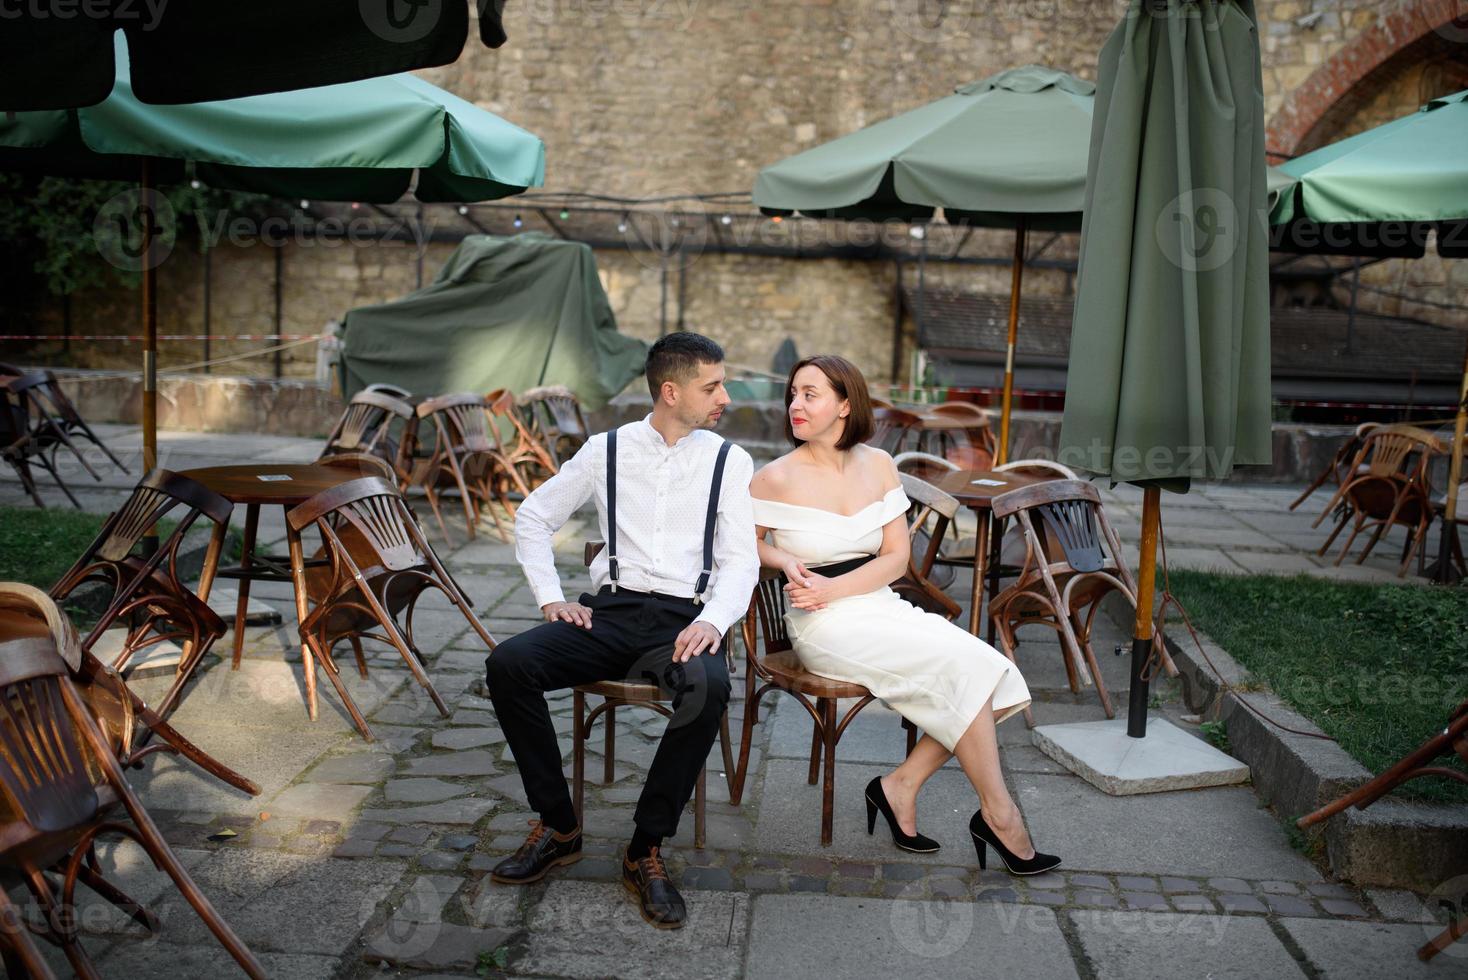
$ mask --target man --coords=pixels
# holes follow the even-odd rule
[[[654,406],[651,415],[590,439],[572,459],[524,501],[516,515],[516,552],[546,623],[501,643],[487,660],[487,686],[537,819],[523,846],[492,869],[491,880],[502,883],[536,882],[555,867],[580,860],[583,839],[562,770],[561,753],[543,693],[611,678],[657,682],[673,700],[673,713],[651,766],[634,817],[635,829],[623,861],[623,883],[636,896],[644,919],[659,928],[680,928],[687,916],[684,902],[669,878],[660,851],[663,839],[673,835],[719,729],[730,691],[729,667],[721,652],[722,637],[746,608],[759,573],[749,485],[754,467],[748,453],[711,433],[728,404],[722,348],[707,337],[681,331],[662,338],[649,350],[645,371]],[[552,536],[587,499],[594,499],[605,547],[591,566],[593,593],[567,603],[553,561]]]

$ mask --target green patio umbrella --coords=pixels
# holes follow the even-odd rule
[[[1356,255],[1381,255],[1390,228],[1403,242],[1387,253],[1421,258],[1428,228],[1436,227],[1438,253],[1450,258],[1468,258],[1468,94],[1467,90],[1427,102],[1413,113],[1285,162],[1279,169],[1296,183],[1272,208],[1271,223],[1284,232],[1291,250]],[[1433,576],[1450,582],[1456,573],[1450,557],[1450,536],[1455,525],[1468,413],[1468,366],[1466,362],[1455,425],[1440,552]],[[1302,226],[1313,231],[1308,240],[1297,232]]]
[[[144,105],[131,96],[126,50],[120,34],[115,41],[117,72],[114,88],[105,101],[89,108],[0,115],[0,170],[78,177],[141,180],[144,201],[153,184],[183,179],[187,163],[197,178],[213,186],[291,197],[376,202],[395,202],[413,185],[415,197],[424,202],[477,201],[505,197],[544,183],[544,146],[536,136],[410,74],[218,102],[165,106]],[[144,381],[143,414],[145,469],[156,463],[154,262],[143,261]],[[148,213],[141,222],[142,240],[136,255],[149,255],[155,219]]]
[[[1161,487],[1185,492],[1192,479],[1224,479],[1235,465],[1269,463],[1271,407],[1264,131],[1257,23],[1251,0],[1131,0],[1129,12],[1102,47],[1060,450],[1063,462],[1145,488],[1128,735],[1145,736],[1147,685],[1141,677],[1153,642],[1152,606]]]
[[[1095,86],[1069,74],[1033,64],[1001,72],[981,81],[957,87],[954,94],[773,164],[758,173],[753,194],[755,204],[768,213],[800,213],[823,218],[924,221],[942,207],[947,222],[1016,229],[998,461],[1007,460],[1015,349],[1026,232],[1030,229],[1079,230]]]

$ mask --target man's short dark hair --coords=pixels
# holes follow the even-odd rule
[[[725,354],[721,346],[711,339],[692,332],[674,332],[661,338],[650,347],[646,360],[645,373],[650,393],[654,402],[658,401],[663,383],[668,380],[678,384],[685,384],[697,374],[700,365],[723,363]]]

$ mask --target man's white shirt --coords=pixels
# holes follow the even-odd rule
[[[619,427],[617,451],[617,528],[618,588],[691,598],[703,567],[703,536],[715,462],[722,439],[709,430],[695,430],[670,447],[651,424],[651,417]],[[529,495],[516,512],[516,554],[539,606],[565,599],[555,566],[551,538],[586,501],[594,496],[602,541],[607,540],[607,436],[603,433],[592,436],[558,472]],[[708,622],[722,634],[745,612],[760,569],[749,488],[754,462],[744,449],[732,444],[726,459],[715,526],[714,568],[698,620]],[[591,563],[592,592],[611,582],[606,548]]]

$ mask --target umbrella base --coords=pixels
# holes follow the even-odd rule
[[[1249,767],[1161,718],[1150,719],[1145,739],[1129,737],[1125,718],[1113,720],[1037,727],[1032,733],[1034,744],[1045,754],[1108,795],[1129,795],[1230,785],[1248,780]]]

